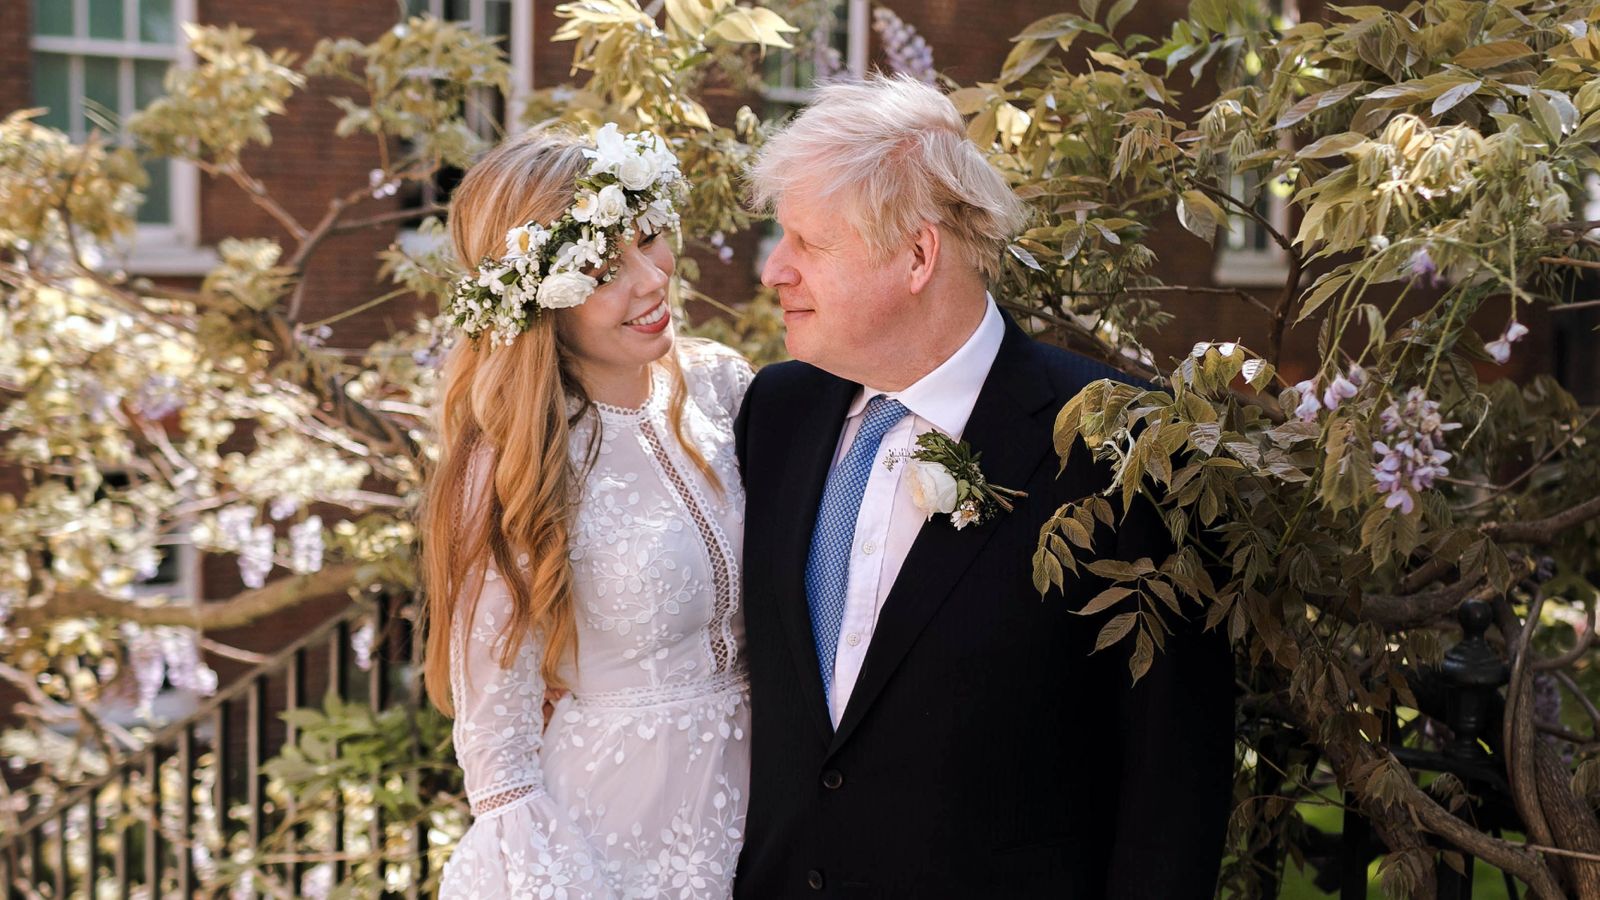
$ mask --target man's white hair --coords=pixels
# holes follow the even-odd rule
[[[815,101],[765,142],[750,170],[750,196],[755,208],[770,212],[786,193],[797,188],[815,191],[812,200],[837,202],[875,255],[888,255],[927,223],[938,226],[959,257],[991,283],[997,280],[1004,247],[1026,224],[1026,207],[968,137],[958,110],[941,91],[904,75],[873,75],[864,81],[836,83],[819,87]]]

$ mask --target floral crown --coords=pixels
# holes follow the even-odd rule
[[[622,134],[615,123],[607,123],[596,135],[594,148],[582,151],[591,161],[586,174],[579,176],[572,206],[548,225],[529,221],[506,232],[504,256],[483,259],[475,271],[458,280],[446,304],[446,316],[474,340],[487,331],[494,346],[510,344],[542,309],[568,308],[584,303],[600,284],[614,278],[616,259],[634,238],[636,225],[649,235],[677,227],[680,219],[673,206],[685,189],[676,158],[657,135],[647,132]],[[584,271],[595,266],[603,269],[599,281]]]

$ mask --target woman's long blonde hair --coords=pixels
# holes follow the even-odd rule
[[[543,635],[542,673],[549,686],[564,687],[558,666],[575,648],[577,636],[568,551],[569,523],[581,474],[569,459],[569,428],[593,406],[576,375],[575,359],[556,326],[557,315],[547,311],[532,318],[529,328],[506,347],[458,340],[444,361],[437,417],[439,459],[430,475],[421,515],[422,573],[426,595],[424,680],[431,700],[445,713],[454,714],[450,682],[451,625],[458,603],[466,603],[463,622],[471,622],[489,557],[511,595],[511,616],[504,626],[499,665],[508,667],[524,640]],[[457,258],[469,272],[485,257],[500,258],[508,229],[530,221],[550,222],[572,203],[576,179],[587,164],[581,136],[542,127],[509,139],[489,152],[469,170],[452,195],[448,218]],[[720,490],[720,480],[684,436],[685,381],[674,351],[661,360],[670,377],[669,422],[691,462]],[[568,397],[579,401],[569,418]]]

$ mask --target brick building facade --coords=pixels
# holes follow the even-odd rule
[[[468,20],[506,35],[517,82],[514,93],[560,84],[570,79],[571,46],[548,41],[559,26],[555,0],[285,0],[269,4],[237,0],[10,0],[0,4],[0,114],[56,100],[51,121],[63,127],[87,127],[77,96],[101,91],[108,105],[126,108],[143,100],[150,67],[183,60],[178,24],[185,20],[249,27],[262,48],[286,48],[303,59],[323,37],[346,36],[369,42],[397,22],[403,7]],[[343,87],[329,79],[314,79],[271,122],[273,145],[246,151],[243,165],[302,222],[319,219],[328,198],[365,184],[378,159],[371,139],[333,137],[340,111],[329,100]],[[278,223],[229,182],[202,179],[191,171],[172,171],[163,182],[165,218],[146,230],[129,258],[129,270],[161,278],[190,281],[208,269],[216,243],[227,236],[286,237]],[[963,84],[994,76],[1010,47],[1010,39],[1032,21],[1061,9],[1055,0],[1022,0],[1007,4],[978,4],[953,0],[897,0],[892,8],[928,40],[938,69]],[[303,319],[312,322],[379,294],[375,254],[397,237],[392,225],[336,235],[307,272]],[[1242,339],[1253,346],[1263,343],[1259,314],[1235,297],[1196,294],[1168,301],[1177,318],[1152,344],[1159,365],[1183,354],[1196,339]],[[1217,251],[1169,221],[1160,223],[1159,275],[1171,283],[1214,285],[1244,270],[1257,287],[1272,276],[1272,260]],[[698,249],[702,290],[725,302],[741,302],[755,291],[759,236],[752,232],[733,238],[734,258],[727,264]],[[838,0],[846,62],[870,65],[883,53],[869,30],[870,0]],[[332,344],[363,347],[421,311],[390,305],[340,321]],[[1149,0],[1129,14],[1121,30],[1163,35],[1188,6],[1183,0]],[[254,650],[279,645],[309,620],[303,610],[223,639]],[[238,588],[237,572],[229,558],[204,562],[195,587],[205,597],[225,596]],[[1305,329],[1291,333],[1289,375],[1305,371],[1314,335]],[[364,215],[398,209],[404,197],[369,202]],[[1193,109],[1208,99],[1198,89],[1186,91],[1184,102]],[[15,482],[0,481],[0,489],[15,490]],[[1523,361],[1549,356],[1527,352]]]

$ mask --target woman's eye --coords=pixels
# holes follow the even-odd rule
[[[640,246],[648,246],[655,242],[659,234],[660,233],[651,233],[641,237],[639,242]]]

